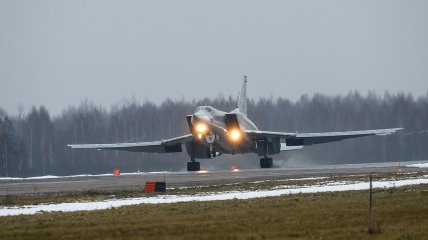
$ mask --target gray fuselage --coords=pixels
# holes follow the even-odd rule
[[[255,124],[247,117],[236,109],[230,112],[221,111],[210,106],[200,106],[195,109],[195,114],[187,116],[190,131],[194,137],[194,142],[185,146],[190,156],[192,153],[192,144],[194,153],[197,158],[210,158],[219,153],[222,154],[246,153],[255,152],[255,143],[244,134],[243,130],[258,130]],[[231,139],[231,131],[239,131],[239,139],[235,140]],[[197,131],[198,124],[204,124],[208,128],[202,133]]]

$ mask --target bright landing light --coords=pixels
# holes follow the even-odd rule
[[[232,165],[230,168],[231,171],[234,172],[239,172],[240,170],[235,166],[237,165]]]
[[[200,123],[196,125],[196,131],[200,133],[205,133],[207,130],[207,125],[202,123]]]
[[[240,131],[235,129],[231,131],[230,135],[231,139],[235,141],[239,139],[241,135]]]

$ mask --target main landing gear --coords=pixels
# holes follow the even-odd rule
[[[273,159],[268,157],[263,157],[265,158],[261,158],[260,161],[260,167],[263,168],[272,168],[273,166]]]
[[[187,171],[200,171],[200,162],[192,161],[191,162],[187,162]]]
[[[195,159],[195,154],[194,149],[192,146],[191,157],[190,162],[187,162],[187,171],[200,171],[200,162],[196,162]]]

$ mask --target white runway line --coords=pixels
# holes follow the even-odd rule
[[[11,207],[0,207],[0,216],[25,215],[35,214],[45,212],[63,212],[86,211],[98,210],[115,208],[128,205],[149,204],[160,204],[199,201],[213,201],[239,199],[247,199],[278,196],[302,193],[307,193],[330,192],[341,191],[364,190],[369,188],[369,182],[334,182],[323,185],[314,185],[298,187],[294,186],[283,186],[283,189],[248,191],[219,192],[203,193],[192,195],[161,195],[153,197],[130,198],[124,199],[115,199],[93,202],[82,202],[68,203],[50,204],[30,205]],[[373,183],[373,188],[391,188],[409,185],[428,184],[428,175],[421,178],[413,179],[390,181],[377,181]]]

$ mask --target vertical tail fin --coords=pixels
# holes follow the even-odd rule
[[[246,90],[247,80],[247,76],[244,75],[241,90],[239,94],[237,103],[237,107],[242,114],[247,115],[247,97]]]

